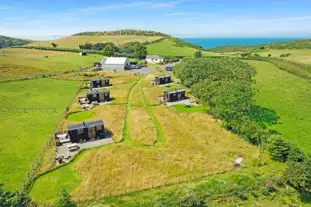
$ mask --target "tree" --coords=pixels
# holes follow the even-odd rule
[[[111,45],[106,45],[103,51],[103,55],[106,56],[113,56],[114,52],[113,53],[113,49]]]
[[[288,160],[296,162],[303,162],[305,159],[305,155],[297,146],[293,145],[291,145],[290,150],[288,157]]]
[[[72,201],[70,196],[67,192],[66,190],[62,189],[58,194],[58,196],[56,200],[53,204],[52,206],[55,207],[76,207],[77,205]]]
[[[290,144],[281,137],[279,136],[273,136],[268,148],[269,154],[273,160],[279,161],[281,162],[285,162],[288,158],[288,157],[290,150]]]
[[[196,58],[201,58],[202,57],[202,53],[199,49],[198,51],[195,51],[193,55],[195,59]]]
[[[51,42],[52,47],[55,48],[58,46],[57,44],[53,42],[52,44]]]
[[[36,206],[25,193],[17,192],[11,192],[3,188],[3,184],[0,184],[0,206],[7,207],[27,207]]]

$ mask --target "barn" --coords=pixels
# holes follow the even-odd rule
[[[171,75],[165,75],[161,76],[155,77],[155,81],[156,85],[158,85],[167,84],[172,82]]]
[[[103,58],[101,62],[102,70],[106,71],[117,72],[121,72],[126,70],[129,69],[129,63],[127,58],[125,57],[111,57],[107,58]]]
[[[104,122],[101,120],[96,120],[98,121],[82,122],[84,123],[69,125],[67,128],[69,136],[71,142],[76,143],[81,141],[82,140],[86,140],[99,137],[104,137],[104,132],[105,134],[104,127]]]
[[[86,97],[89,102],[89,103],[96,102],[101,102],[110,101],[110,91],[108,90],[105,90],[101,91],[92,91],[87,93],[86,96]]]
[[[164,100],[167,102],[172,102],[184,100],[186,98],[185,93],[185,89],[175,89],[177,90],[173,90],[165,92],[164,93]]]
[[[93,79],[91,82],[91,88],[98,88],[110,86],[109,78],[105,77],[106,78],[97,79]]]

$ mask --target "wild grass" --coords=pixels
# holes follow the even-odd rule
[[[86,43],[99,43],[112,42],[117,45],[122,45],[126,44],[130,42],[149,42],[157,40],[161,38],[162,37],[154,36],[138,36],[132,35],[134,36],[72,36],[66,37],[51,41],[44,41],[34,42],[27,45],[28,46],[41,46],[52,47],[51,43],[55,43],[61,48],[70,48],[79,49],[79,45],[82,45]]]
[[[177,104],[179,105],[175,105],[171,106],[172,109],[176,111],[185,112],[208,112],[208,108],[209,107],[200,105],[198,106],[186,106],[182,104]]]
[[[256,87],[258,90],[256,97],[257,104],[276,111],[276,113],[280,118],[277,124],[270,128],[284,135],[284,137],[300,147],[304,152],[309,153],[311,152],[311,140],[309,139],[311,131],[311,108],[309,107],[311,103],[311,95],[310,84],[308,80],[296,76],[285,71],[279,69],[270,63],[253,61],[246,61],[250,64],[255,67],[257,71],[256,82]]]
[[[130,114],[129,133],[132,142],[136,145],[149,146],[153,146],[157,140],[156,131],[156,129],[154,125],[152,120],[147,112],[141,107],[133,107],[131,110]]]
[[[39,154],[44,144],[50,135],[66,105],[70,101],[80,82],[70,81],[62,81],[51,79],[36,79],[34,80],[7,82],[0,83],[0,98],[1,106],[7,106],[21,108],[56,108],[56,113],[38,112],[30,112],[26,113],[20,112],[5,112],[0,109],[0,119],[1,123],[0,128],[2,134],[0,138],[0,183],[4,182],[6,187],[16,189],[24,178],[33,163]]]
[[[311,49],[286,49],[278,50],[272,49],[274,50],[270,50],[263,52],[259,53],[263,56],[267,57],[270,53],[272,57],[276,57],[281,58],[279,57],[283,54],[291,54],[287,57],[283,57],[282,59],[288,60],[290,61],[302,63],[307,64],[311,64]]]

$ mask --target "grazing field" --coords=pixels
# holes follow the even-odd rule
[[[157,94],[145,95],[146,81],[136,81],[132,85],[126,84],[128,93],[127,103],[118,105],[107,105],[92,109],[93,115],[91,119],[96,119],[100,118],[104,120],[108,130],[112,131],[114,135],[127,133],[123,123],[129,128],[129,140],[84,152],[80,156],[67,166],[47,174],[37,179],[30,193],[31,198],[40,203],[51,202],[55,197],[59,189],[69,186],[68,190],[76,201],[81,201],[113,195],[118,195],[130,192],[161,186],[171,183],[175,183],[199,177],[233,170],[235,157],[244,156],[245,165],[250,165],[257,156],[257,149],[223,129],[221,124],[204,113],[200,112],[186,113],[176,112],[162,105],[152,105],[150,100],[157,100]],[[155,129],[157,141],[154,145],[146,146],[140,143],[136,143],[131,130],[144,130],[145,124]],[[133,106],[133,97],[140,97],[141,103],[140,107]],[[154,139],[145,139],[152,134],[144,134],[143,141]],[[153,87],[163,93],[164,88]],[[61,172],[65,170],[65,183]],[[135,115],[136,121],[128,117]],[[138,124],[134,128],[130,126],[134,124]],[[125,111],[120,111],[121,106]],[[141,112],[146,112],[140,117]],[[116,83],[115,88],[120,87]],[[146,79],[151,78],[145,75]]]
[[[61,48],[72,48],[79,49],[79,45],[82,45],[86,43],[101,43],[112,42],[117,45],[123,45],[130,42],[149,42],[157,40],[163,37],[155,36],[127,36],[123,35],[121,36],[71,36],[58,39],[57,40],[45,41],[34,42],[27,45],[28,46],[39,46],[52,47],[51,43],[55,43]]]
[[[29,49],[11,48],[7,48],[9,49],[4,49],[4,53],[0,52],[0,79],[12,79],[22,77],[56,72],[70,70],[90,66],[95,62],[100,60],[102,57],[98,55],[80,56],[76,53],[62,52],[49,51]]]
[[[284,49],[280,50],[270,50],[260,53],[263,56],[268,56],[268,54],[271,54],[272,57],[276,57],[281,58],[279,57],[283,54],[291,54],[287,57],[283,57],[282,59],[288,60],[290,61],[302,63],[307,64],[311,64],[311,49]]]
[[[147,45],[148,53],[148,54],[153,55],[173,56],[192,56],[195,51],[197,51],[197,49],[189,47],[184,46],[180,46],[176,45],[173,41],[168,39],[165,39],[161,41]],[[215,53],[202,51],[202,54],[207,56],[211,56],[220,55]]]
[[[43,111],[32,111],[26,110],[26,114],[22,109],[16,112],[9,112],[4,110],[0,110],[0,118],[1,122],[0,129],[2,134],[0,138],[0,183],[5,182],[5,186],[13,189],[17,188],[26,175],[32,164],[39,154],[44,144],[54,128],[61,114],[68,103],[79,86],[80,82],[74,81],[62,81],[51,79],[36,79],[34,80],[7,82],[0,83],[0,107],[7,106],[21,108],[55,108],[56,112],[51,111],[47,112]]]
[[[310,137],[311,129],[311,95],[310,82],[304,79],[298,77],[285,71],[280,70],[270,63],[253,61],[246,61],[250,64],[255,67],[257,71],[256,82],[256,87],[259,91],[256,96],[257,104],[261,105],[261,106],[275,110],[280,119],[278,124],[270,127],[273,129],[281,133],[289,140],[300,147],[304,152],[309,153],[311,152],[311,141]]]

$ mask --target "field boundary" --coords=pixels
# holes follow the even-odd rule
[[[43,160],[44,155],[49,147],[55,145],[55,137],[54,137],[56,132],[60,127],[67,114],[69,107],[72,103],[77,95],[81,90],[81,85],[83,85],[83,80],[72,98],[66,106],[63,112],[54,129],[44,145],[41,151],[33,163],[30,169],[20,184],[19,191],[23,192],[28,189],[27,188],[27,187],[35,177],[37,172],[38,171]],[[52,163],[54,160],[54,151],[48,155]]]
[[[13,112],[11,113],[18,112],[22,112],[26,113],[31,112],[40,112],[55,113],[57,112],[55,107],[53,108],[24,108],[10,107],[0,106],[0,112]]]

